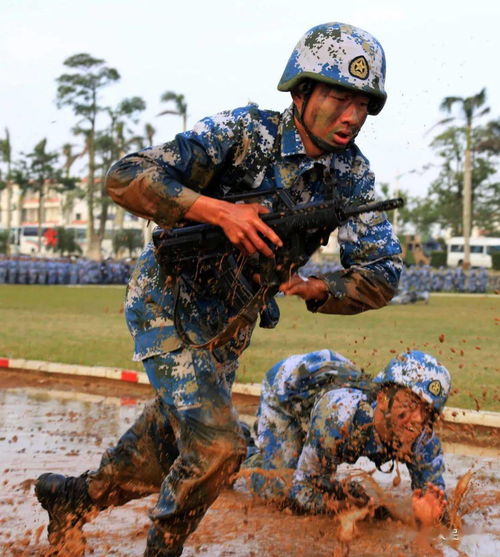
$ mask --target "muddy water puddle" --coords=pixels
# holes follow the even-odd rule
[[[402,521],[378,521],[368,517],[358,523],[349,545],[338,542],[339,521],[327,516],[297,516],[253,500],[245,489],[244,480],[238,481],[236,489],[225,491],[208,512],[195,533],[189,539],[182,556],[204,555],[208,557],[293,556],[376,556],[390,553],[393,557],[430,555],[487,557],[500,555],[500,450],[489,448],[478,449],[470,445],[451,445],[444,443],[447,470],[445,478],[449,493],[453,493],[459,479],[472,469],[472,477],[460,504],[460,529],[435,531],[423,539],[411,523],[409,477],[404,466],[400,466],[401,482],[396,486],[392,485],[395,474],[372,473],[373,465],[361,458],[354,466],[343,465],[338,469],[341,475],[370,473],[373,479],[372,490],[375,498],[384,498],[396,511]],[[0,390],[0,418],[3,425],[0,441],[2,488],[0,492],[0,555],[44,556],[47,552],[46,529],[47,516],[34,497],[33,482],[42,472],[51,471],[74,475],[97,467],[103,450],[114,443],[139,414],[141,403],[135,404],[133,399],[25,387]],[[85,527],[88,555],[101,556],[109,555],[128,556],[142,555],[148,526],[147,511],[154,503],[154,496],[129,503],[123,507],[105,511],[92,523]]]

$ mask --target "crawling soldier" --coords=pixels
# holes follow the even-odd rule
[[[451,381],[449,372],[430,355],[417,351],[404,353],[390,361],[385,369],[373,379],[357,370],[353,363],[337,353],[327,349],[305,354],[292,356],[274,365],[263,379],[257,427],[257,452],[245,461],[244,467],[268,470],[293,469],[291,488],[280,476],[255,471],[250,476],[251,491],[265,498],[284,502],[299,512],[321,513],[338,510],[347,504],[366,505],[369,499],[361,485],[351,483],[345,484],[333,478],[337,467],[340,463],[355,463],[359,457],[366,456],[379,468],[382,464],[396,460],[406,464],[411,478],[413,508],[416,520],[425,525],[430,525],[445,516],[444,465],[440,441],[433,430],[434,421],[443,408],[449,394]]]

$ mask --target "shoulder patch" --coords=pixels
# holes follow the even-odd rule
[[[361,55],[354,58],[349,64],[349,71],[351,75],[360,79],[364,80],[368,78],[369,72],[369,66],[367,61],[365,57]]]

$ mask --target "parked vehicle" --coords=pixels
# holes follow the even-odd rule
[[[491,254],[500,252],[500,237],[470,237],[470,263],[472,267],[479,267],[492,268],[492,259]],[[462,265],[464,254],[464,237],[452,237],[447,242],[447,266],[454,267]]]

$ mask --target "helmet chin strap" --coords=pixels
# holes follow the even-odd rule
[[[395,396],[396,391],[391,388],[386,394],[388,401],[388,405],[386,410],[382,411],[382,413],[384,420],[384,424],[386,432],[390,437],[390,442],[392,447],[394,440],[394,434],[392,424],[390,417],[392,410],[394,402]]]
[[[301,110],[299,111],[294,102],[293,109],[294,117],[299,121],[312,143],[319,149],[324,152],[331,153],[342,151],[347,147],[337,147],[330,144],[314,134],[306,124],[303,117],[304,117],[305,111],[312,92],[312,90],[303,92],[303,100]],[[356,136],[354,136],[349,143],[348,146],[353,142]]]

